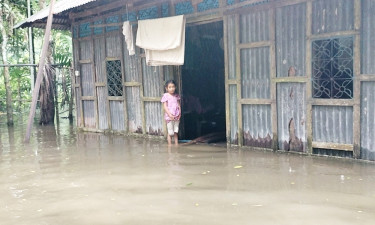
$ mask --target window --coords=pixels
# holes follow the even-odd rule
[[[121,61],[119,60],[112,60],[110,61],[106,61],[107,80],[108,92],[108,96],[122,96],[123,94],[122,80],[121,65]]]
[[[312,41],[312,89],[314,98],[337,99],[349,99],[353,98],[353,37],[343,37],[341,38],[337,38]]]

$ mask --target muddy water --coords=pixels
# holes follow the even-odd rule
[[[0,224],[67,224],[71,225],[94,224],[270,224],[375,224],[375,164],[342,159],[303,156],[291,154],[246,150],[240,150],[211,146],[167,147],[166,142],[111,135],[84,133],[76,133],[74,129],[67,124],[56,127],[35,127],[31,143],[27,145],[22,143],[26,126],[18,125],[13,129],[9,129],[1,123],[0,131]]]

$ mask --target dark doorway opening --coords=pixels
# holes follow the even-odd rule
[[[225,141],[225,85],[224,56],[223,33],[223,21],[209,23],[205,24],[187,26],[186,30],[185,57],[185,62],[182,68],[181,74],[182,80],[182,94],[183,100],[182,104],[183,116],[183,126],[182,139],[191,140],[212,133],[223,133],[222,138],[214,141]]]

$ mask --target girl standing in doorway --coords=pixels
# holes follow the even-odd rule
[[[167,137],[168,143],[168,145],[171,145],[171,137],[174,136],[174,139],[175,145],[178,145],[178,138],[179,124],[181,115],[180,100],[180,96],[177,94],[176,89],[176,83],[174,80],[170,80],[165,83],[165,92],[163,96],[162,97],[161,101],[163,104],[164,112],[165,110],[164,119],[166,120],[168,133]]]

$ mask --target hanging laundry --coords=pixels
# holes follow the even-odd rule
[[[127,46],[128,52],[129,50],[129,55],[135,55],[134,41],[133,38],[132,26],[129,21],[127,21],[123,23],[123,34],[125,37],[125,41]]]
[[[185,19],[183,15],[177,16],[157,19],[143,20],[138,21],[138,27],[136,41],[136,45],[140,47],[145,49],[146,57],[146,61],[147,65],[155,66],[168,65],[184,65],[185,41]]]

